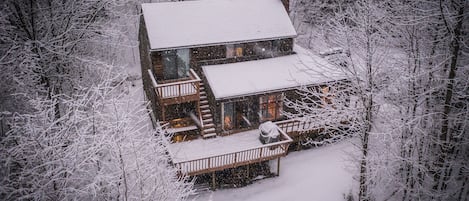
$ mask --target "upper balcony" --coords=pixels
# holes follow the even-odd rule
[[[165,106],[174,104],[178,104],[186,102],[196,101],[200,100],[200,84],[201,80],[199,76],[195,73],[193,69],[189,69],[189,76],[186,78],[174,80],[164,81],[157,81],[153,74],[149,68],[148,73],[150,78],[156,94],[158,102],[163,106]]]

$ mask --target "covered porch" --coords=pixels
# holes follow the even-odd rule
[[[294,100],[298,98],[296,89],[300,87],[314,87],[319,88],[324,85],[347,78],[342,70],[331,64],[324,59],[296,45],[294,49],[296,54],[260,60],[235,63],[202,66],[203,73],[211,90],[210,97],[216,105],[214,114],[214,118],[218,126],[217,135],[227,135],[255,128],[261,123],[267,121],[278,121],[287,119],[282,113],[289,110],[284,104],[284,99]],[[328,92],[324,90],[325,98]]]

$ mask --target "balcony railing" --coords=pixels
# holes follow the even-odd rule
[[[189,71],[189,77],[186,79],[173,82],[165,82],[167,83],[160,82],[158,83],[150,69],[148,72],[153,86],[157,95],[158,100],[164,105],[171,104],[175,104],[183,102],[194,101],[199,99],[200,89],[200,84],[201,80],[199,76],[191,68]]]
[[[321,132],[326,125],[340,124],[343,126],[347,126],[348,122],[351,118],[347,117],[342,118],[344,119],[330,119],[325,121],[325,120],[319,121],[321,120],[307,119],[301,119],[299,118],[291,119],[280,121],[275,122],[275,123],[282,131],[286,133],[291,137],[295,137],[299,135],[314,133],[318,133]]]
[[[221,170],[259,162],[273,159],[287,155],[289,145],[293,141],[287,134],[280,129],[278,129],[281,134],[281,138],[278,142],[266,144],[253,148],[235,152],[227,153],[222,153],[219,155],[197,159],[185,161],[181,161],[173,164],[178,168],[182,174],[191,175],[197,175]]]

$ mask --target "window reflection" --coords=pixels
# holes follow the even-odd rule
[[[248,101],[240,101],[238,102],[233,102],[223,103],[223,126],[224,130],[228,130],[246,128],[251,126],[251,122],[253,121],[253,115],[252,108],[253,108],[249,103]]]
[[[281,94],[273,94],[275,95],[271,95],[261,96],[260,98],[259,105],[260,111],[259,111],[261,123],[263,121],[272,120],[276,120],[282,118],[281,113],[283,110],[283,95]]]

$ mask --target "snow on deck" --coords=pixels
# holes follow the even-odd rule
[[[180,47],[198,46],[209,44],[230,43],[242,41],[254,41],[264,39],[294,37],[297,35],[288,15],[280,0],[201,0],[197,1],[170,2],[164,3],[148,3],[142,4],[143,14],[148,34],[151,49],[168,49]]]
[[[259,139],[259,130],[256,129],[244,132],[223,137],[218,137],[210,139],[200,140],[196,140],[188,141],[184,142],[174,143],[169,146],[169,151],[172,159],[174,163],[198,159],[220,155],[255,148],[263,145]]]
[[[185,142],[169,144],[169,152],[174,163],[179,170],[184,174],[194,175],[211,172],[224,169],[265,160],[269,160],[273,158],[280,157],[286,154],[289,143],[293,141],[285,133],[281,132],[285,140],[273,143],[263,144],[258,139],[260,131],[256,129],[228,136],[202,140],[202,139]]]
[[[183,84],[179,85],[175,85],[165,86],[157,89],[161,97],[164,98],[171,98],[178,97],[182,96],[193,95],[197,93],[197,91],[196,87],[191,84]]]
[[[278,90],[293,88],[305,85],[313,85],[346,78],[342,70],[331,64],[326,60],[296,45],[295,44],[294,50],[297,54],[253,61],[216,65],[202,66],[204,73],[216,99],[225,99],[254,94]]]

